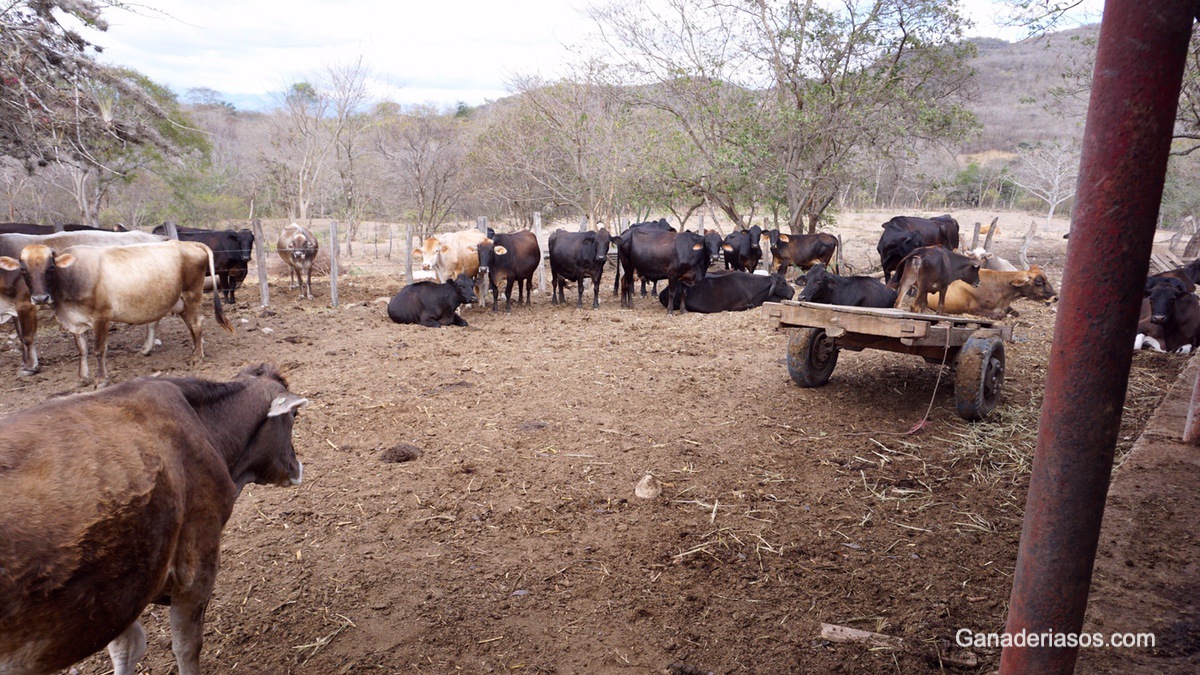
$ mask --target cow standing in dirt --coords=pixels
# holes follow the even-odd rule
[[[312,266],[318,253],[319,245],[314,233],[293,222],[281,230],[277,243],[277,252],[289,268],[289,289],[301,288],[301,298],[314,299],[311,289]]]

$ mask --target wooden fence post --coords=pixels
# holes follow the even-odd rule
[[[545,271],[545,265],[548,254],[548,244],[546,250],[539,262],[538,273],[538,288],[539,292],[544,293],[546,284]],[[542,239],[542,222],[541,211],[533,213],[533,222],[535,235],[540,247]]]
[[[405,266],[406,284],[412,285],[413,281],[413,262],[412,258],[413,246],[413,225],[410,223],[406,225],[405,250]]]
[[[338,307],[338,291],[337,287],[338,279],[338,259],[339,255],[338,230],[337,221],[330,221],[330,239],[331,243],[330,258],[330,283],[331,301],[334,308]]]
[[[393,247],[393,234],[392,229],[390,221],[387,225],[388,231],[388,247],[386,257],[386,259],[390,261],[392,259]]]
[[[172,220],[167,220],[164,224],[168,238],[172,240],[179,240],[178,233],[176,223]]]
[[[480,232],[486,235],[488,228],[488,218],[485,216],[481,216],[477,218],[477,227]]]
[[[581,219],[579,227],[579,232],[586,232],[588,229],[588,218],[585,214]]]
[[[269,293],[267,277],[267,264],[265,256],[266,247],[260,219],[254,217],[252,224],[257,269],[258,273],[261,305],[265,308],[269,306]]]

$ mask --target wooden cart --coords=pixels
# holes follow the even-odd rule
[[[983,420],[998,404],[1004,379],[1005,357],[1004,342],[1012,340],[1012,328],[995,322],[969,317],[915,313],[898,310],[838,306],[794,301],[764,304],[771,322],[778,328],[791,329],[787,350],[787,369],[792,378],[800,387],[820,387],[827,383],[835,367],[840,349],[855,351],[874,349],[922,356],[928,363],[955,363],[955,399],[957,413],[966,420]]]

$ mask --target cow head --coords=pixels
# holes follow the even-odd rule
[[[473,279],[465,274],[460,274],[451,282],[455,291],[462,304],[469,305],[477,301],[477,297],[474,291],[475,283]]]
[[[614,239],[606,228],[599,228],[595,233],[595,259],[596,263],[601,264],[606,260],[610,247]]]
[[[426,238],[422,243],[422,247],[413,249],[413,256],[420,259],[421,269],[424,271],[430,271],[434,270],[438,262],[439,256],[444,252],[448,252],[449,248],[441,243],[437,238]]]
[[[253,249],[254,235],[251,230],[243,228],[233,234],[237,245],[238,253],[242,262],[250,262]]]
[[[703,235],[706,246],[707,246],[710,259],[718,257],[725,246],[719,233],[712,229],[704,231]]]
[[[30,300],[37,305],[50,305],[53,301],[52,290],[57,282],[57,272],[59,268],[68,268],[75,262],[75,258],[70,254],[59,255],[52,249],[44,245],[34,244],[25,247],[21,252],[20,265],[24,279],[30,290]]]
[[[800,295],[800,301],[814,301],[813,297],[826,297],[833,283],[832,275],[825,270],[823,264],[817,262],[804,276],[804,285]]]
[[[675,255],[676,259],[684,270],[679,277],[680,281],[687,285],[693,284],[703,279],[711,261],[707,245],[703,237],[697,233],[684,231],[675,238]]]
[[[286,382],[273,366],[262,364],[242,369],[237,379],[248,380],[246,405],[239,414],[250,414],[249,402],[255,397],[262,396],[261,418],[238,462],[231,469],[231,476],[239,488],[250,482],[287,486],[301,484],[303,476],[303,466],[296,456],[293,441],[293,428],[299,409],[307,404],[309,400],[288,391]]]
[[[964,271],[961,280],[975,287],[979,287],[981,280],[979,275],[979,271],[992,256],[993,254],[986,252],[979,254],[973,251],[969,251],[963,255],[969,261],[969,265]]]
[[[1029,269],[1016,276],[1010,283],[1019,290],[1022,296],[1034,300],[1050,301],[1057,295],[1055,290],[1042,270],[1036,265],[1032,265]]]
[[[783,274],[771,274],[772,284],[768,292],[768,301],[789,300],[795,296],[795,291],[787,281]]]
[[[476,247],[479,262],[478,275],[487,275],[500,257],[505,255],[509,252],[504,246],[496,245],[494,241],[490,239],[486,239]]]
[[[743,241],[741,254],[743,257],[756,258],[761,258],[762,254],[761,245],[761,241],[764,234],[760,226],[754,225],[749,228],[746,232],[746,237]]]
[[[1171,277],[1159,277],[1157,281],[1147,280],[1145,290],[1151,306],[1151,323],[1162,325],[1167,324],[1174,311],[1176,301],[1190,294],[1186,287],[1181,280]]]

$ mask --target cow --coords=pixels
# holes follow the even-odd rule
[[[270,365],[246,367],[233,381],[215,382],[189,378],[138,378],[99,392],[56,398],[0,418],[0,592],[0,673],[48,673],[67,668],[107,645],[117,675],[131,675],[148,645],[138,618],[150,603],[170,604],[172,646],[179,674],[199,674],[205,609],[214,588],[219,564],[221,533],[245,484],[296,486],[302,482],[304,468],[296,456],[292,435],[297,409],[308,402],[288,390],[286,380]]]
[[[37,310],[30,299],[29,288],[20,269],[19,258],[25,246],[38,243],[60,248],[82,244],[106,246],[163,241],[161,237],[138,231],[117,232],[80,230],[46,235],[0,234],[0,257],[10,258],[7,262],[0,263],[0,324],[13,317],[22,352],[22,365],[18,373],[19,378],[39,373],[40,365],[35,342],[37,331]]]
[[[596,231],[579,233],[557,230],[550,235],[548,242],[549,260],[552,278],[552,304],[566,303],[564,290],[568,280],[577,282],[578,295],[577,308],[582,308],[583,282],[585,278],[591,280],[593,291],[593,309],[599,308],[598,293],[609,249],[613,239],[605,228],[600,228]]]
[[[491,242],[490,238],[476,229],[472,228],[456,232],[444,233],[423,240],[421,247],[413,250],[414,257],[420,259],[422,272],[433,273],[435,281],[442,282],[453,280],[460,274],[465,274],[474,279],[476,284],[475,293],[482,306],[484,296],[483,286],[488,270],[479,263],[478,246],[485,242]]]
[[[475,281],[464,273],[454,279],[443,283],[427,280],[413,283],[401,289],[389,302],[387,308],[388,317],[395,323],[408,324],[416,323],[428,327],[437,327],[451,325],[466,327],[467,323],[456,311],[459,305],[469,305],[476,300],[474,289]]]
[[[478,245],[477,252],[480,268],[488,270],[488,278],[493,300],[492,313],[497,311],[499,288],[501,284],[505,285],[506,312],[511,312],[512,297],[511,291],[515,281],[519,294],[519,304],[531,305],[532,295],[532,278],[542,258],[536,235],[532,231],[524,230],[519,232],[497,234],[494,239],[486,240]]]
[[[1010,304],[1019,297],[1042,302],[1050,302],[1056,295],[1056,291],[1043,271],[1034,264],[1029,269],[1009,272],[980,269],[978,287],[959,280],[951,283],[945,293],[944,311],[949,314],[972,314],[996,320],[1004,319],[1008,314],[1016,315]],[[935,294],[937,301],[941,302],[940,294]],[[929,303],[934,302],[934,296],[930,296]]]
[[[763,233],[770,241],[772,273],[779,272],[785,273],[793,265],[806,271],[818,262],[827,267],[837,249],[838,241],[836,237],[828,233],[807,234],[785,234],[776,229]]]
[[[675,228],[671,226],[664,217],[656,221],[648,221],[631,224],[624,232],[617,237],[616,245],[619,253],[621,243],[627,239],[635,228],[646,229],[667,232],[676,232]],[[613,296],[618,295],[621,278],[622,263],[619,254],[614,276],[614,285]],[[647,279],[641,278],[641,297],[647,297]],[[652,293],[657,294],[657,280],[653,280]]]
[[[667,279],[671,301],[667,306],[668,315],[673,314],[674,308],[678,306],[684,286],[690,286],[703,279],[710,262],[709,251],[701,235],[693,232],[667,232],[643,228],[632,228],[619,244],[618,253],[625,272],[621,282],[622,306],[632,308],[632,288],[634,271],[644,279],[653,280]]]
[[[27,246],[22,250],[19,262],[34,305],[51,305],[61,327],[74,335],[80,360],[79,379],[86,383],[89,377],[86,332],[93,329],[97,362],[96,388],[102,388],[108,384],[106,357],[110,323],[151,324],[142,353],[148,354],[154,342],[154,323],[170,313],[179,313],[189,328],[193,344],[193,364],[203,359],[200,307],[203,297],[205,270],[213,272],[212,252],[199,242],[167,241],[114,247],[73,246],[57,251],[41,244]],[[232,333],[234,328],[223,312],[219,293],[213,292],[214,315],[220,326]],[[12,258],[0,258],[0,263],[11,265]]]
[[[925,246],[939,245],[954,250],[960,248],[959,223],[947,213],[930,219],[910,216],[896,216],[883,224],[882,228],[886,230],[918,232],[922,237]]]
[[[745,310],[761,306],[765,302],[788,300],[794,298],[794,291],[781,274],[762,275],[739,271],[714,271],[695,283],[684,296],[684,306],[688,312],[713,313]],[[659,295],[659,301],[664,307],[668,306],[669,289],[664,289]],[[677,298],[672,309],[679,309]]]
[[[224,294],[223,301],[229,304],[236,304],[235,293],[248,274],[248,264],[253,253],[254,235],[249,229],[233,230],[215,230],[181,227],[176,229],[180,241],[196,241],[206,244],[213,252],[215,269],[219,286]],[[165,236],[166,232],[165,224],[155,227],[152,233]]]
[[[1156,351],[1187,353],[1200,342],[1200,302],[1194,294],[1187,290],[1183,282],[1173,277],[1157,282],[1148,282],[1140,316],[1134,346],[1135,351],[1147,345]]]
[[[913,231],[890,229],[885,229],[876,248],[880,255],[882,268],[884,273],[884,282],[892,285],[895,272],[901,261],[916,249],[926,245],[920,233]]]
[[[314,299],[311,289],[311,280],[312,266],[317,256],[319,247],[318,241],[312,232],[296,223],[292,223],[282,228],[277,241],[277,253],[289,268],[289,289],[301,288],[301,298]]]
[[[798,298],[802,301],[847,306],[889,308],[895,305],[897,293],[875,278],[866,276],[843,277],[829,272],[819,263],[811,268],[804,278],[804,286]]]
[[[746,230],[736,229],[725,237],[722,248],[725,268],[742,271],[753,272],[757,267],[762,256],[761,241],[763,233],[761,227],[755,225]]]
[[[927,246],[917,249],[903,260],[899,267],[900,279],[897,292],[896,308],[902,308],[911,302],[912,311],[921,312],[928,308],[928,293],[946,290],[954,280],[962,280],[976,287],[980,284],[979,270],[984,261],[976,257],[955,253],[941,246]],[[937,314],[944,314],[945,295],[939,294]],[[908,297],[915,294],[914,300],[909,301]]]
[[[23,223],[0,223],[0,234],[13,234],[46,235],[58,232],[76,232],[93,231],[124,232],[129,230],[119,225],[112,229],[103,228],[79,224],[64,224],[57,230],[52,226]]]
[[[1198,283],[1200,283],[1200,258],[1186,265],[1175,269],[1148,277],[1150,279],[1175,278],[1182,281],[1188,292],[1194,292]]]

